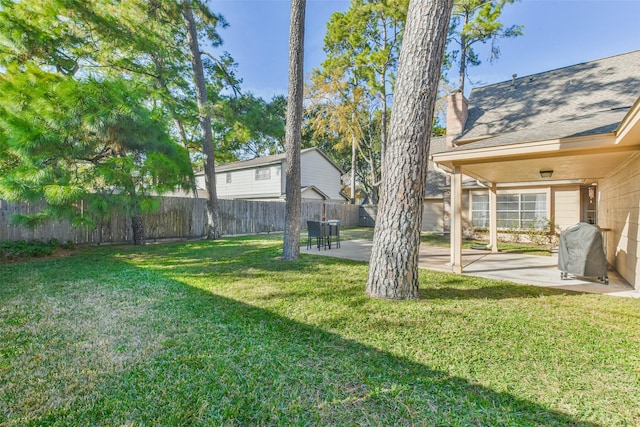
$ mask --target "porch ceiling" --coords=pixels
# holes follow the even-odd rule
[[[585,182],[600,179],[608,176],[621,167],[633,156],[640,153],[640,140],[634,140],[626,144],[618,144],[614,133],[503,145],[492,145],[482,141],[433,154],[433,160],[437,163],[450,168],[460,166],[462,174],[484,181],[495,183],[509,183],[577,180]],[[552,177],[541,178],[540,171],[553,171]]]
[[[461,173],[480,180],[496,183],[508,183],[519,182],[573,180],[591,181],[604,178],[620,167],[633,155],[634,151],[621,150],[612,152],[600,152],[588,154],[579,154],[560,156],[519,159],[509,158],[503,158],[468,164],[461,164]],[[544,171],[553,170],[553,175],[548,178],[541,178],[540,173]]]

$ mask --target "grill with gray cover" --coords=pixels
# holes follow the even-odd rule
[[[607,272],[607,262],[603,247],[601,229],[597,226],[585,223],[580,223],[570,227],[561,233],[559,246],[558,267],[561,272],[561,279],[567,279],[569,274],[582,277],[596,277],[607,285],[609,282]]]

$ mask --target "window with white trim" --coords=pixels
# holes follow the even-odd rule
[[[546,229],[547,224],[547,193],[514,193],[510,194],[497,194],[497,223],[498,229],[538,230]],[[471,199],[471,208],[472,226],[475,228],[489,228],[489,194],[472,194]]]
[[[271,178],[271,170],[270,166],[265,168],[260,168],[255,170],[255,179],[256,181],[261,180],[270,180]]]
[[[228,184],[232,183],[232,174],[231,172],[227,172],[226,175],[226,183]]]

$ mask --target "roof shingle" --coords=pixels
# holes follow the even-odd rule
[[[455,142],[460,145],[485,138],[496,137],[484,143],[505,143],[528,142],[571,136],[611,132],[640,94],[640,50],[627,53],[545,72],[519,78],[509,81],[473,89],[469,99],[470,106],[464,132]]]

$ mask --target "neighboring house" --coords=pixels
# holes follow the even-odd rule
[[[524,77],[472,90],[468,102],[460,93],[450,96],[447,117],[447,134],[444,149],[432,144],[432,161],[442,170],[448,171],[451,184],[451,231],[454,238],[454,271],[462,271],[460,245],[463,231],[479,228],[489,230],[494,251],[498,231],[509,229],[541,229],[550,224],[557,233],[580,221],[597,224],[606,231],[606,248],[608,260],[624,278],[636,288],[640,288],[640,108],[640,50]],[[463,176],[476,180],[475,189],[463,185]]]
[[[218,199],[275,200],[284,201],[286,186],[286,154],[280,154],[235,162],[216,166],[216,187]],[[347,200],[341,193],[341,177],[343,172],[326,154],[316,148],[301,149],[300,161],[301,165],[301,173],[302,199],[308,199],[323,200],[333,202],[343,202]],[[203,171],[195,174],[199,197],[206,197],[205,184]]]

